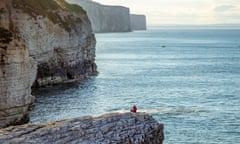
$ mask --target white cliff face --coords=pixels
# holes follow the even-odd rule
[[[21,0],[3,0],[0,4],[0,30],[4,32],[0,34],[0,89],[0,128],[8,125],[26,121],[28,113],[29,107],[33,102],[34,99],[31,95],[31,88],[33,81],[35,86],[41,86],[79,80],[86,78],[97,73],[96,71],[95,56],[95,47],[96,41],[89,21],[85,11],[75,5],[70,5],[62,0],[36,1]]]
[[[130,17],[131,22],[131,26],[132,30],[146,30],[147,29],[146,22],[146,16],[145,15],[141,15],[131,14]]]
[[[36,21],[28,20],[27,15],[25,20],[21,19],[22,23],[21,21],[18,26],[23,28],[19,31],[26,42],[26,46],[29,47],[30,55],[32,57],[39,62],[39,66],[38,77],[36,84],[40,86],[50,84],[54,84],[63,82],[67,82],[71,80],[83,79],[96,72],[96,67],[94,63],[95,55],[95,44],[96,44],[94,36],[91,31],[90,23],[83,24],[79,24],[76,31],[68,32],[64,29],[48,20],[48,19],[41,16],[38,16]],[[93,66],[88,67],[87,69],[86,62]],[[25,23],[27,20],[27,24]],[[31,27],[28,26],[31,25]]]
[[[24,122],[28,121],[28,113],[32,106],[34,102],[34,98],[31,94],[31,88],[32,84],[35,80],[37,67],[36,66],[36,62],[28,56],[28,50],[19,40],[15,38],[13,33],[4,28],[0,28],[0,127],[7,126],[11,124],[17,124],[21,122]]]
[[[98,3],[92,1],[86,0],[68,0],[69,2],[78,4],[86,10],[91,22],[93,29],[94,32],[127,32],[131,31],[130,16],[129,12],[129,8],[124,7],[120,6],[110,6],[102,5]]]

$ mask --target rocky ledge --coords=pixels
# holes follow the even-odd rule
[[[76,143],[93,144],[98,143],[105,144],[120,143],[153,144],[162,144],[164,138],[163,129],[163,125],[158,123],[153,117],[145,113],[112,113],[97,117],[93,117],[89,116],[60,121],[48,124],[30,124],[18,126],[13,126],[0,130],[0,143],[4,144],[15,143],[52,143],[56,144],[61,143]]]

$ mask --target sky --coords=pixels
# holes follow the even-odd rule
[[[110,5],[118,5],[125,6],[130,8],[130,12],[136,14],[145,14],[147,18],[148,25],[154,25],[177,24],[185,24],[183,25],[194,24],[236,24],[236,23],[240,24],[240,0],[92,0],[100,3]]]

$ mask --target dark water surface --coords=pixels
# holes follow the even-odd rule
[[[37,97],[36,106],[30,117],[32,123],[38,123],[47,122],[87,115],[98,115],[110,112],[120,111],[128,111],[133,104],[137,105],[140,111],[144,111],[153,115],[159,122],[164,123],[165,129],[165,144],[185,144],[189,143],[200,144],[235,144],[240,142],[240,30],[214,29],[187,30],[171,29],[153,29],[148,31],[127,33],[101,34],[96,34],[97,42],[96,60],[98,67],[99,74],[97,77],[78,83],[61,86],[52,87],[34,92]]]

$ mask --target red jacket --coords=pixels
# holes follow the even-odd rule
[[[131,112],[137,113],[135,112],[137,112],[137,108],[136,105],[134,105],[131,110]]]

